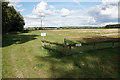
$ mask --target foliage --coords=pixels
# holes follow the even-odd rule
[[[43,27],[42,30],[55,30],[58,29],[56,30],[63,29],[104,29],[106,27]],[[31,30],[29,31],[34,30],[41,30],[41,27],[27,27],[29,28],[24,28],[24,30]]]
[[[116,24],[114,25],[106,25],[105,28],[120,28],[120,24]]]
[[[52,30],[57,28],[55,27],[41,27],[43,28],[39,27],[27,27],[29,28],[24,28],[24,30],[34,31],[35,30]]]
[[[2,2],[2,32],[5,33],[15,31],[22,31],[23,29],[23,27],[25,24],[24,20],[22,16],[19,12],[17,12],[13,6],[8,6],[9,2]]]
[[[58,29],[104,29],[104,27],[61,27]]]

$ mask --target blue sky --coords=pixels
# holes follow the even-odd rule
[[[117,24],[118,22],[118,4],[117,0],[109,0],[111,1],[105,0],[100,0],[92,2],[87,1],[82,2],[81,0],[70,0],[69,2],[65,0],[64,1],[60,0],[57,1],[53,0],[53,2],[49,0],[37,0],[36,2],[32,0],[24,2],[21,0],[18,1],[20,2],[14,2],[10,0],[10,2],[9,6],[14,6],[16,10],[20,12],[23,16],[25,21],[25,27],[39,27],[41,25],[40,20],[43,20],[43,25],[44,27],[53,26],[57,27],[66,26],[103,26],[109,24]]]
[[[74,2],[48,2],[48,5],[52,5],[57,9],[68,8],[66,9],[73,10],[80,10],[84,8],[86,9],[87,8],[92,7],[98,5],[102,4],[100,3],[102,2],[80,2],[81,6],[83,6],[83,8],[79,6],[79,5]],[[25,9],[26,10],[20,13],[24,15],[31,14],[32,14],[32,11],[35,5],[39,4],[39,2],[19,2],[18,6],[19,5],[23,5],[20,7]],[[18,7],[17,9],[19,9]]]

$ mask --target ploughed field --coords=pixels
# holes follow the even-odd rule
[[[41,47],[41,41],[43,38],[40,34],[45,32],[48,35],[43,39],[54,42],[63,43],[65,37],[67,40],[67,44],[80,43],[85,42],[83,43],[92,42],[97,42],[109,40],[116,40],[119,36],[118,37],[119,32],[118,29],[67,29],[65,30],[48,30],[32,31],[28,33],[9,33],[3,36],[2,59],[2,72],[3,78],[117,78],[119,74],[118,71],[118,64],[120,64],[118,61],[118,57],[119,53],[118,52],[118,48],[112,48],[87,52],[82,53],[68,56],[62,55],[62,50],[61,48],[57,46],[53,46],[56,51],[52,51],[45,49]],[[72,52],[79,52],[83,50],[92,49],[92,46],[84,46],[86,47],[82,47],[72,48]],[[102,44],[96,45],[96,48],[100,48],[112,46],[112,44],[110,43],[107,44],[106,43]],[[119,43],[115,43],[116,47]],[[57,52],[58,49],[59,52]]]

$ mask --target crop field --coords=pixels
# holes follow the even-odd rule
[[[95,42],[100,41],[113,40],[119,38],[118,34],[118,29],[68,29],[64,30],[42,30],[31,31],[27,33],[9,33],[3,36],[2,49],[2,77],[5,78],[118,78],[120,74],[118,72],[118,66],[120,62],[118,62],[118,57],[119,53],[118,52],[118,48],[113,48],[88,52],[83,53],[79,54],[74,54],[69,56],[61,55],[62,53],[61,49],[55,45],[55,49],[59,51],[60,52],[52,51],[48,50],[41,47],[41,41],[43,38],[40,34],[44,32],[48,34],[47,35],[44,39],[49,41],[61,43],[64,43],[64,38],[68,39],[67,40],[67,44],[73,43],[88,42]],[[72,49],[72,52],[79,51],[87,49],[90,49],[90,46],[86,47],[80,47],[76,49]],[[113,45],[111,44],[101,44],[96,46],[96,48],[111,46]],[[118,43],[114,44],[118,46]]]

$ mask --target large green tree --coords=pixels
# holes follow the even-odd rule
[[[8,6],[9,2],[2,2],[2,32],[4,33],[14,31],[22,31],[23,29],[23,27],[25,24],[24,20],[22,16],[19,12],[17,12],[13,6]]]

